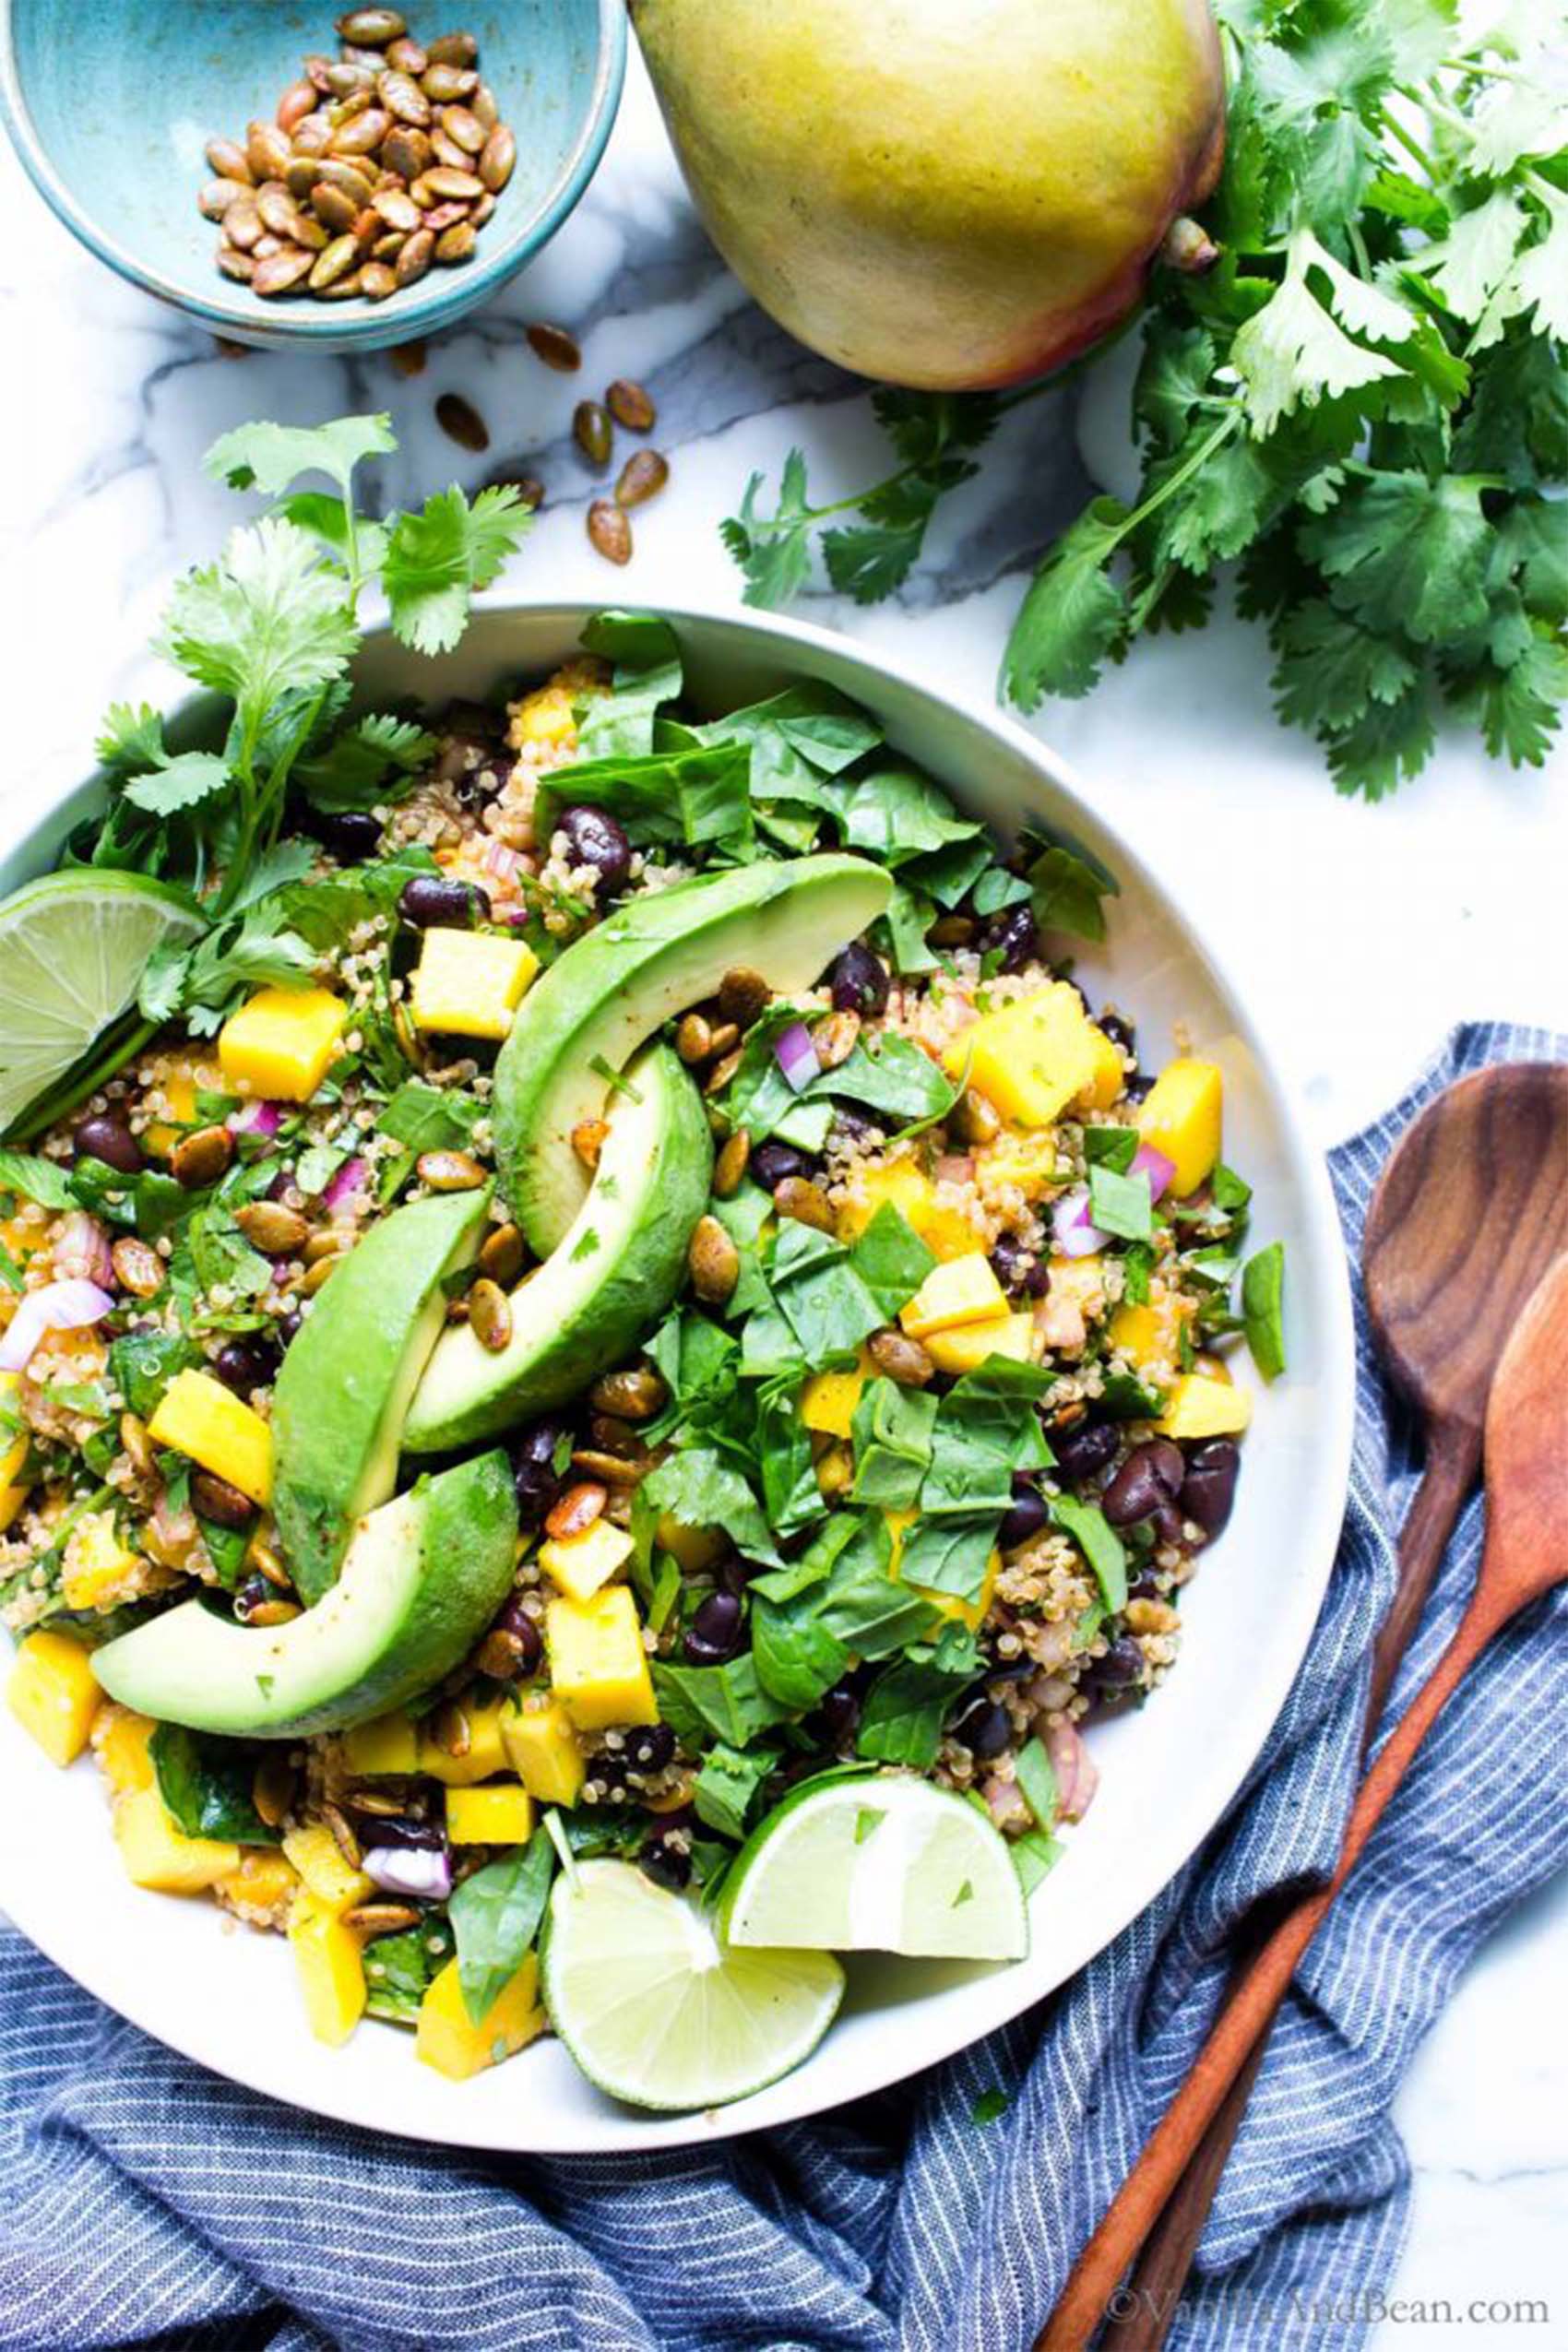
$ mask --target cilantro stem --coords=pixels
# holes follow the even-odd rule
[[[1240,403],[1230,403],[1228,414],[1190,457],[1146,499],[1129,513],[1117,533],[1118,541],[1155,513],[1181,489],[1236,432],[1244,420]]]
[[[1383,126],[1386,134],[1397,141],[1430,178],[1436,179],[1436,168],[1427,151],[1403,124],[1395,116],[1384,112]],[[1416,103],[1423,103],[1420,94],[1408,91],[1402,94],[1411,97]]]

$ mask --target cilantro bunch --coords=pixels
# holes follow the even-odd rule
[[[1002,691],[1028,711],[1048,695],[1083,695],[1144,628],[1196,626],[1211,611],[1217,567],[1240,558],[1239,606],[1267,626],[1279,717],[1316,734],[1339,790],[1378,799],[1425,764],[1445,707],[1515,766],[1543,761],[1568,687],[1568,531],[1555,496],[1568,473],[1568,100],[1555,93],[1550,59],[1568,47],[1568,14],[1558,0],[1519,0],[1481,31],[1461,31],[1455,0],[1219,0],[1231,79],[1226,169],[1197,225],[1179,224],[1153,285],[1133,405],[1144,470],[1135,499],[1096,498],[1049,550],[1013,626]],[[779,577],[799,586],[807,556],[749,559],[749,597],[769,602]],[[999,403],[984,395],[969,407],[976,439],[993,424]]]

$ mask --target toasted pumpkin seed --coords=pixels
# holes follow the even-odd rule
[[[309,274],[309,285],[314,291],[330,287],[357,264],[359,249],[352,234],[338,234],[315,258]]]
[[[650,397],[641,385],[629,379],[615,379],[607,387],[605,400],[614,419],[628,430],[641,433],[650,430],[656,422],[656,411]],[[483,172],[483,161],[481,157],[481,177]]]
[[[198,208],[204,217],[212,220],[220,220],[236,201],[245,200],[245,184],[233,179],[218,178],[205,184],[197,197]]]
[[[434,206],[422,216],[422,225],[439,238],[447,229],[469,218],[469,208],[465,203],[447,201]]]
[[[487,145],[487,132],[469,109],[458,102],[444,107],[440,119],[441,128],[458,148],[470,156],[480,156]]]
[[[144,1476],[154,1470],[156,1458],[152,1442],[146,1423],[137,1416],[127,1411],[121,1416],[118,1426],[118,1433],[122,1448],[137,1471]]]
[[[658,493],[667,483],[670,470],[668,462],[660,453],[651,448],[642,448],[633,454],[623,468],[615,484],[614,498],[624,509],[636,507]]]
[[[486,1181],[484,1168],[472,1155],[459,1150],[434,1150],[421,1154],[416,1162],[416,1173],[432,1190],[444,1193],[475,1189]]]
[[[609,1133],[608,1123],[599,1119],[590,1119],[576,1123],[570,1134],[573,1149],[582,1164],[591,1171],[597,1168],[604,1142]]]
[[[373,1939],[408,1930],[417,1926],[422,1915],[416,1906],[390,1901],[368,1901],[351,1908],[343,1914],[343,1925]]]
[[[115,1241],[111,1252],[112,1264],[118,1287],[134,1296],[145,1299],[154,1297],[163,1286],[166,1269],[157,1252],[147,1243],[128,1235]]]
[[[291,151],[290,137],[275,124],[268,124],[256,120],[247,125],[246,159],[253,175],[257,182],[281,177]]]
[[[470,67],[475,64],[479,52],[478,42],[474,35],[465,30],[440,36],[425,44],[430,64]]]
[[[675,1038],[676,1051],[681,1060],[690,1065],[697,1064],[707,1059],[711,1050],[711,1027],[701,1014],[692,1012],[683,1016],[678,1026]]]
[[[688,1264],[693,1287],[698,1298],[706,1303],[722,1305],[732,1294],[739,1277],[740,1261],[736,1244],[722,1224],[711,1215],[706,1215],[697,1222],[688,1251]]]
[[[261,190],[256,197],[256,209],[265,227],[272,234],[292,242],[296,236],[298,222],[298,208],[285,186],[274,184]]]
[[[438,164],[423,175],[426,187],[437,200],[454,200],[467,202],[476,199],[484,192],[483,184],[471,170]]]
[[[244,150],[235,142],[226,138],[215,137],[207,142],[204,152],[208,166],[220,177],[232,180],[247,186],[254,184],[254,176]]]
[[[399,72],[417,77],[426,70],[429,63],[428,53],[416,40],[405,34],[388,44],[386,54],[388,65]]]
[[[627,1421],[649,1420],[661,1410],[670,1394],[666,1384],[654,1366],[644,1364],[621,1369],[600,1376],[589,1391],[589,1402],[595,1412]]]
[[[234,1154],[233,1137],[226,1125],[215,1124],[198,1130],[182,1138],[171,1153],[170,1168],[177,1182],[187,1190],[200,1189],[213,1183],[227,1171]]]
[[[447,435],[460,445],[474,452],[481,452],[490,445],[490,434],[482,415],[460,394],[449,392],[441,395],[434,403],[436,420]]]
[[[267,1827],[278,1827],[287,1816],[292,1803],[295,1776],[287,1748],[274,1750],[264,1757],[257,1765],[253,1780],[252,1801],[256,1813]]]
[[[740,1128],[729,1138],[717,1156],[712,1181],[712,1189],[718,1197],[729,1199],[737,1192],[749,1164],[751,1146],[749,1133]]]
[[[390,262],[373,259],[362,266],[359,274],[361,293],[371,301],[384,301],[397,291],[398,282]]]
[[[409,236],[394,265],[394,271],[398,286],[406,287],[423,276],[431,265],[435,240],[432,232],[422,230]]]
[[[469,1288],[468,1298],[469,1325],[482,1347],[493,1353],[503,1353],[512,1338],[513,1321],[510,1304],[505,1293],[495,1280],[482,1276]]]
[[[631,527],[624,510],[611,500],[600,499],[591,502],[588,511],[586,527],[590,542],[598,553],[618,566],[629,563],[633,551]]]
[[[396,121],[422,129],[429,127],[432,118],[431,101],[416,80],[407,74],[391,71],[381,76],[378,92],[383,106]]]
[[[568,1540],[586,1532],[602,1515],[609,1499],[605,1485],[596,1480],[581,1480],[566,1488],[545,1516],[544,1525],[547,1535],[557,1539]]]
[[[508,1222],[492,1229],[479,1250],[477,1262],[481,1274],[493,1282],[507,1288],[516,1283],[523,1270],[525,1253],[521,1232],[515,1223]]]
[[[470,220],[464,220],[445,228],[437,238],[434,252],[434,261],[444,266],[457,266],[470,259],[476,248],[478,232]]]
[[[526,339],[537,357],[545,364],[557,372],[574,373],[581,367],[581,350],[576,339],[565,328],[544,323],[533,323],[525,329]]]
[[[254,198],[248,195],[228,208],[223,220],[223,234],[228,243],[242,251],[251,252],[265,232]]]
[[[268,258],[256,267],[253,282],[255,292],[266,297],[274,297],[288,292],[307,278],[315,256],[311,250],[303,246],[285,246],[281,252]]]
[[[440,167],[467,171],[472,170],[475,160],[448,135],[439,125],[434,125],[429,134],[434,156]]]
[[[868,1343],[868,1351],[880,1371],[901,1386],[924,1387],[934,1374],[935,1365],[931,1356],[919,1342],[909,1337],[896,1326],[890,1325],[873,1334]]]
[[[496,127],[500,119],[498,103],[492,89],[481,80],[471,94],[468,101],[471,111],[488,134]]]
[[[736,1075],[742,1062],[742,1050],[738,1048],[726,1053],[714,1063],[705,1076],[703,1089],[706,1096],[711,1097],[722,1093]]]
[[[427,97],[437,105],[466,101],[478,88],[478,75],[469,67],[464,67],[440,60],[434,60],[421,78],[421,87]]]
[[[234,1211],[234,1223],[254,1247],[271,1257],[287,1257],[295,1254],[307,1240],[311,1229],[306,1218],[282,1203],[261,1199],[246,1204]]]
[[[316,176],[318,184],[325,184],[338,190],[350,198],[356,213],[369,205],[374,192],[372,182],[358,163],[335,156],[325,156],[321,160]]]
[[[608,461],[611,454],[612,434],[611,422],[605,409],[597,402],[585,400],[578,403],[574,410],[573,424],[574,438],[586,459],[596,468],[602,468]]]
[[[371,107],[334,131],[331,145],[331,151],[338,156],[367,157],[379,148],[389,126],[390,118],[385,110]]]
[[[253,281],[258,268],[249,254],[221,242],[216,255],[218,269],[228,278],[243,282]],[[262,266],[269,269],[275,265],[269,263]]]
[[[351,10],[337,19],[336,29],[343,40],[357,45],[382,47],[407,33],[407,23],[400,12],[386,7],[367,7]]]
[[[853,1050],[861,1030],[861,1016],[853,1009],[833,1012],[814,1026],[811,1033],[813,1045],[820,1069],[832,1069],[840,1066]]]
[[[306,116],[314,112],[317,101],[318,92],[309,79],[302,79],[286,89],[279,100],[276,111],[276,123],[286,137],[291,137],[296,125]]]
[[[332,235],[340,236],[350,233],[359,215],[359,208],[346,193],[326,183],[319,183],[313,191],[311,201],[315,215]]]
[[[377,191],[372,199],[373,208],[391,228],[405,233],[412,233],[422,225],[423,218],[419,208],[402,188],[386,188]]]
[[[398,175],[403,181],[411,183],[432,166],[434,156],[429,141],[422,132],[410,125],[397,124],[389,133],[383,148],[383,160],[387,170]]]
[[[317,159],[325,156],[331,144],[332,125],[326,113],[318,113],[305,118],[297,125],[292,137],[292,150],[295,156]]]
[[[742,966],[729,968],[721,975],[716,1002],[723,1023],[734,1023],[738,1030],[750,1028],[769,1004],[772,992],[765,976],[754,968]],[[720,1039],[718,1050],[725,1050]]]
[[[833,1232],[835,1225],[834,1212],[823,1187],[811,1179],[792,1175],[783,1179],[774,1189],[772,1198],[778,1214],[824,1232]]]

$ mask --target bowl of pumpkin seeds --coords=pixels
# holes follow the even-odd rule
[[[448,19],[439,0],[423,9],[254,0],[200,0],[181,8],[121,0],[6,0],[0,6],[0,108],[26,170],[64,224],[123,278],[196,317],[222,338],[256,346],[366,350],[432,335],[486,301],[555,232],[578,200],[604,148],[619,99],[626,57],[624,0],[514,0]]]

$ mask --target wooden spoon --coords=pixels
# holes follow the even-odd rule
[[[1370,1212],[1363,1250],[1373,1328],[1402,1384],[1428,1413],[1428,1467],[1401,1538],[1399,1588],[1376,1647],[1367,1723],[1374,1727],[1479,1457],[1484,1419],[1493,1499],[1482,1574],[1460,1632],[1363,1784],[1331,1887],[1289,1909],[1239,1974],[1195,2067],[1080,2257],[1036,2352],[1081,2352],[1104,2314],[1107,2301],[1192,2158],[1192,2179],[1152,2257],[1135,2279],[1118,2344],[1161,2344],[1271,2024],[1294,1968],[1443,1699],[1500,1623],[1568,1572],[1547,1541],[1536,1564],[1498,1553],[1500,1435],[1485,1401],[1509,1328],[1546,1263],[1568,1245],[1568,1070],[1561,1065],[1504,1065],[1459,1081],[1414,1124],[1391,1159]],[[1568,1523],[1568,1408],[1546,1382],[1521,1440],[1522,1460],[1562,1448],[1558,1493]],[[1496,1375],[1518,1382],[1523,1324]],[[1551,1277],[1568,1332],[1568,1264]],[[1531,1301],[1530,1328],[1539,1328],[1540,1300]]]
[[[1425,1473],[1401,1533],[1396,1590],[1373,1653],[1364,1742],[1369,1747],[1460,1509],[1479,1467],[1486,1399],[1497,1363],[1524,1303],[1558,1253],[1568,1248],[1568,1066],[1513,1063],[1475,1073],[1444,1091],[1408,1128],[1390,1158],[1369,1209],[1362,1251],[1365,1290],[1374,1337],[1394,1376],[1419,1409],[1425,1432]],[[1115,2329],[1118,2352],[1157,2352],[1164,2342],[1267,2045],[1270,2017],[1139,2254]],[[1238,1957],[1236,1975],[1300,1898],[1289,1896],[1261,1907]]]

